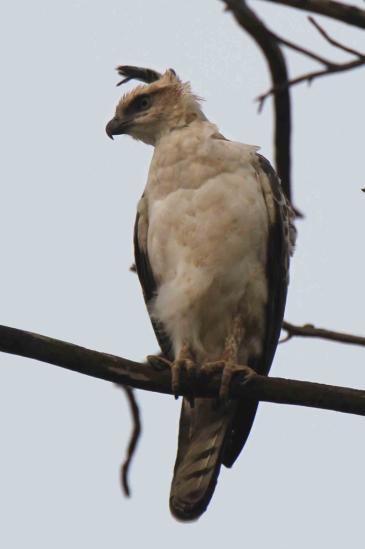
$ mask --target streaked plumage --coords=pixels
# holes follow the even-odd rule
[[[247,365],[263,375],[268,373],[274,356],[283,318],[288,280],[289,257],[294,245],[293,214],[286,200],[277,177],[269,162],[257,153],[257,148],[226,140],[203,113],[198,99],[191,91],[189,84],[181,82],[172,69],[161,75],[152,70],[123,66],[118,71],[127,80],[133,77],[149,83],[144,86],[139,86],[124,96],[118,106],[114,117],[107,126],[108,136],[126,133],[155,147],[145,190],[138,206],[134,237],[136,266],[147,306],[163,355],[172,362],[180,359],[201,364],[217,361]],[[184,397],[181,412],[178,450],[171,490],[170,507],[176,517],[186,521],[196,518],[205,510],[211,498],[222,463],[229,467],[234,463],[248,436],[257,408],[257,401],[228,401],[218,406],[212,399],[196,399],[194,408]]]

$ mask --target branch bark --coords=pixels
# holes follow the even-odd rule
[[[365,28],[365,11],[357,7],[330,0],[265,0],[272,3],[279,4],[323,15],[360,28]]]
[[[273,87],[268,91],[257,98],[259,102],[259,110],[261,110],[266,99],[270,96],[279,93],[281,93],[283,86],[289,88],[306,81],[310,84],[314,80],[320,77],[340,72],[351,70],[365,65],[365,55],[361,52],[348,47],[333,39],[312,17],[308,17],[309,21],[328,42],[332,45],[355,56],[355,59],[343,63],[333,62],[328,60],[301,46],[299,46],[273,33],[273,37],[281,44],[307,56],[324,65],[323,69],[312,71],[286,81],[280,88]]]
[[[9,327],[0,326],[0,351],[34,359],[98,378],[146,390],[172,395],[170,369],[167,367],[135,362],[121,357],[91,350],[55,339]],[[232,381],[230,392],[231,398],[252,398],[262,401],[311,407],[361,415],[365,415],[365,391],[314,383],[255,375],[246,382],[238,374]],[[217,397],[220,385],[220,372],[214,372],[208,376],[198,375],[194,387],[194,395],[198,397]],[[184,372],[182,372],[181,381],[182,394],[191,395],[192,391]]]
[[[352,55],[363,57],[364,57],[364,55],[359,53],[359,51],[349,47],[341,43],[333,38],[324,30],[312,16],[308,16],[308,19],[310,23],[314,26],[324,39],[328,42],[333,46],[342,50]]]
[[[137,403],[133,389],[126,385],[122,386],[125,392],[130,409],[133,423],[133,429],[127,449],[126,457],[121,466],[120,475],[121,484],[123,492],[126,497],[130,497],[131,493],[129,482],[129,472],[132,461],[135,454],[138,443],[141,433],[141,419],[139,407]]]
[[[302,326],[294,325],[284,320],[282,329],[287,332],[288,336],[282,341],[286,341],[295,336],[318,338],[329,340],[341,343],[353,344],[361,346],[365,346],[365,337],[339,332],[329,330],[321,328],[318,328],[311,324],[306,324]]]
[[[258,101],[261,109],[264,102],[269,96],[274,95],[281,93],[284,87],[289,88],[306,81],[306,82],[310,83],[314,80],[321,77],[326,76],[340,72],[343,72],[357,68],[365,65],[365,59],[358,59],[345,63],[339,64],[335,64],[325,69],[322,69],[304,74],[288,81],[281,87],[273,87],[269,90],[263,94],[257,97],[257,101]]]

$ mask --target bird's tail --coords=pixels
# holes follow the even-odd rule
[[[184,397],[181,411],[179,431],[178,449],[170,495],[170,508],[173,515],[180,520],[188,521],[198,518],[205,510],[213,494],[220,468],[225,438],[232,420],[232,413],[230,404],[218,407],[212,399],[195,399],[194,408]]]
[[[206,509],[213,494],[222,462],[230,466],[233,462],[229,454],[233,453],[237,457],[237,449],[232,447],[232,429],[237,411],[237,402],[232,401],[218,406],[213,399],[196,399],[193,409],[187,400],[183,399],[179,431],[178,449],[170,495],[170,508],[173,515],[180,520],[187,521],[197,519]],[[245,440],[251,427],[254,415],[250,419]]]

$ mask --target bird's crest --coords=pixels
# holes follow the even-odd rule
[[[147,84],[149,84],[158,80],[162,77],[162,74],[152,69],[140,67],[124,65],[116,67],[118,74],[124,77],[121,81],[117,83],[117,87],[133,79],[141,81]],[[172,69],[168,70],[176,77],[176,72]]]
[[[125,65],[116,67],[118,74],[125,77],[116,85],[119,86],[132,80],[137,80],[143,83],[125,94],[123,96],[119,105],[124,107],[134,100],[136,96],[147,93],[161,92],[168,89],[170,93],[181,95],[185,92],[190,92],[190,87],[188,83],[183,84],[173,69],[168,69],[162,74],[152,69]]]

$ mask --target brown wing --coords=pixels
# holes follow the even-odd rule
[[[144,298],[148,311],[152,300],[157,293],[157,287],[149,259],[147,250],[147,246],[142,243],[147,241],[148,222],[142,218],[143,213],[137,212],[134,229],[134,243],[135,265],[139,280],[142,287]],[[173,350],[172,343],[164,328],[163,324],[150,316],[152,325],[160,347],[163,354],[168,360],[173,360]]]
[[[294,225],[294,214],[285,195],[278,177],[268,160],[257,154],[260,167],[262,171],[262,177],[266,179],[264,183],[269,184],[275,210],[275,217],[271,218],[269,211],[270,206],[266,200],[270,222],[268,244],[266,272],[268,284],[268,302],[266,308],[266,331],[263,354],[258,361],[257,370],[262,374],[268,374],[275,354],[283,321],[289,278],[289,260],[294,248],[296,233]],[[267,198],[267,192],[263,196]]]
[[[247,364],[259,373],[264,375],[268,374],[274,357],[280,334],[284,314],[289,276],[289,259],[294,246],[295,236],[295,229],[293,223],[294,215],[282,189],[279,179],[271,165],[263,156],[257,154],[257,168],[265,200],[269,222],[266,273],[268,288],[268,300],[265,313],[266,317],[266,328],[262,354],[258,357],[250,357]],[[249,435],[257,411],[258,401],[238,401],[237,409],[232,424],[232,431],[227,443],[223,457],[223,462],[227,467],[231,467],[241,451]]]

